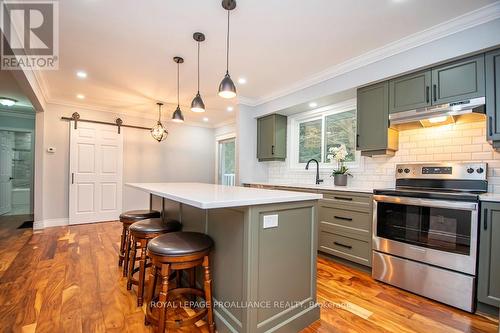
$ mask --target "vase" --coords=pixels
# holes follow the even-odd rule
[[[344,174],[335,174],[334,177],[334,184],[337,186],[346,186],[347,184],[347,179],[348,175]]]

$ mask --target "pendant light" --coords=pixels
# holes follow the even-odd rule
[[[228,68],[229,66],[229,39],[230,17],[230,11],[236,8],[236,0],[222,0],[222,6],[227,12],[227,28],[226,51],[226,73],[224,77],[219,86],[218,96],[228,99],[236,96],[236,88],[229,74]]]
[[[184,62],[184,59],[181,57],[174,57],[173,59],[177,64],[177,100],[178,104],[177,107],[172,116],[172,121],[177,122],[184,122],[184,118],[182,112],[180,108],[179,97],[179,75],[180,67],[179,69],[180,64]]]
[[[191,111],[199,113],[205,112],[205,107],[204,103],[200,94],[200,43],[204,41],[205,40],[205,36],[202,32],[197,32],[193,34],[193,38],[197,43],[197,51],[198,55],[197,64],[197,93],[193,100],[192,99],[191,107]]]
[[[158,107],[159,117],[157,123],[151,130],[151,134],[153,138],[159,142],[160,142],[166,139],[168,135],[168,132],[166,128],[162,125],[161,120],[161,110],[163,103],[157,102]]]

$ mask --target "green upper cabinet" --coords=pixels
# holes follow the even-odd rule
[[[500,306],[500,261],[497,256],[500,252],[500,203],[486,202],[482,202],[483,213],[481,219],[479,247],[478,288],[478,301],[498,307]]]
[[[287,120],[286,116],[275,114],[274,114],[257,119],[257,157],[259,161],[269,161],[280,160],[282,161],[286,159],[286,142]]]
[[[431,105],[431,70],[415,73],[394,79],[389,81],[389,112],[393,113],[426,107]]]
[[[500,49],[487,53],[485,58],[486,68],[486,110],[488,118],[488,122],[487,139],[496,147],[500,147]]]
[[[357,90],[357,150],[361,151],[363,155],[368,156],[393,154],[398,148],[397,131],[395,136],[394,134],[395,130],[389,129],[389,82],[385,81],[377,84],[361,88]]]
[[[473,98],[482,97],[485,95],[485,77],[484,54],[464,59],[440,66],[432,69],[432,104],[450,103]]]

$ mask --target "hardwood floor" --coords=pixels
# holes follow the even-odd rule
[[[47,229],[34,233],[29,229],[0,228],[0,332],[150,332],[150,327],[143,326],[144,318],[142,308],[136,308],[135,291],[127,291],[125,281],[117,264],[117,255],[121,224],[114,222]],[[302,332],[308,333],[319,332],[498,332],[498,320],[469,314],[411,294],[372,280],[369,275],[351,268],[320,258],[318,262],[318,300],[323,306],[320,320]],[[209,332],[202,321],[195,326],[179,332]],[[185,313],[179,308],[178,313]]]

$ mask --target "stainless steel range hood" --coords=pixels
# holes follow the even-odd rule
[[[457,122],[469,122],[481,120],[485,118],[485,97],[476,98],[452,103],[447,103],[430,107],[394,113],[390,114],[389,117],[391,127],[402,130],[406,129],[419,128]]]

